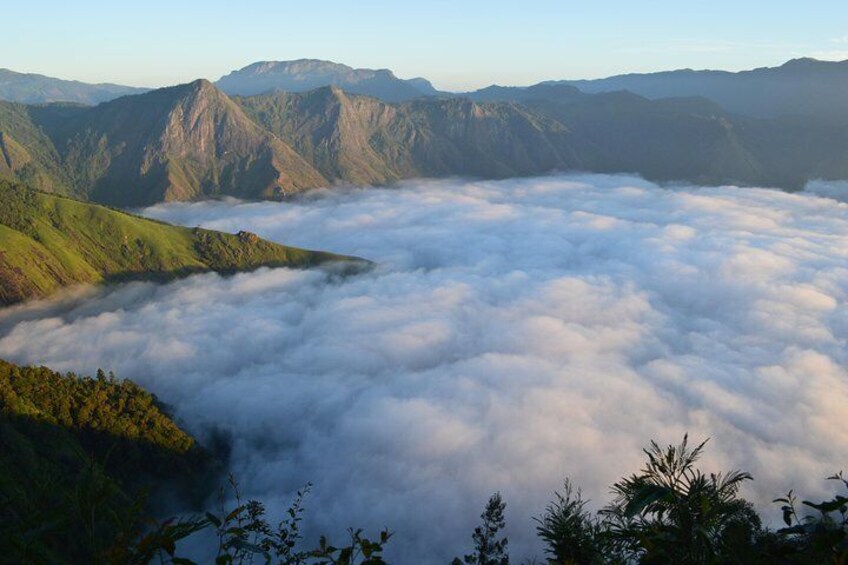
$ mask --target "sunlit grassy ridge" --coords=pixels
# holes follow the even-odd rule
[[[135,279],[166,280],[196,272],[213,271],[228,273],[253,269],[263,266],[304,268],[347,257],[289,247],[265,241],[250,233],[228,234],[196,228],[176,227],[105,207],[32,190],[0,180],[0,304],[9,304],[47,295],[64,286],[77,283],[95,283]]]
[[[157,495],[164,489],[181,498],[203,500],[214,486],[217,468],[212,456],[197,446],[194,439],[176,425],[153,395],[133,383],[99,372],[95,378],[55,372],[45,367],[22,367],[0,360],[0,537],[0,563],[58,563],[121,562],[106,558],[109,548],[124,537],[134,536],[146,517],[145,492]]]

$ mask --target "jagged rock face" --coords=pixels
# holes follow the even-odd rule
[[[480,105],[465,99],[427,100],[391,105],[372,98],[350,95],[336,88],[324,88],[302,94],[278,93],[238,99],[249,115],[292,146],[331,181],[361,184],[381,183],[417,176],[439,176],[461,174],[488,177],[501,177],[543,172],[576,164],[568,145],[566,127],[512,104]]]
[[[140,205],[165,200],[189,200],[224,194],[253,198],[273,198],[309,187],[320,186],[326,182],[318,172],[281,141],[252,122],[237,105],[205,80],[160,90],[134,97],[127,97],[101,105],[75,118],[63,128],[64,135],[60,143],[67,164],[75,173],[81,187],[91,187],[90,197],[96,201],[122,205]]]
[[[32,162],[32,159],[28,152],[7,133],[0,131],[0,175],[9,176],[21,170]]]
[[[626,92],[587,95],[565,85],[543,85],[523,89],[493,88],[479,95],[481,102],[463,98],[425,98],[394,104],[328,87],[302,93],[282,92],[232,99],[205,80],[189,84],[128,96],[92,108],[69,105],[33,106],[0,102],[0,177],[21,180],[37,188],[119,206],[139,206],[161,201],[194,200],[224,195],[246,198],[278,198],[311,188],[339,184],[383,184],[406,178],[463,175],[486,178],[541,174],[557,170],[639,173],[652,180],[768,185],[796,189],[812,178],[848,178],[848,131],[838,123],[809,120],[756,120],[730,114],[708,100],[695,98],[651,100]]]
[[[43,190],[61,193],[71,192],[71,182],[61,164],[59,156],[51,140],[32,120],[30,115],[33,108],[18,103],[0,102],[0,179],[20,180],[35,188]]]

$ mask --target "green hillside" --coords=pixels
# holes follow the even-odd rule
[[[155,494],[163,487],[172,495],[188,496],[197,505],[208,495],[216,481],[217,466],[212,457],[204,451],[164,413],[155,397],[130,381],[121,381],[99,372],[96,378],[56,373],[44,367],[22,367],[0,360],[0,559],[1,563],[62,563],[121,562],[107,556],[122,539],[137,535],[145,516],[144,493]]]
[[[28,189],[20,185],[0,181],[0,304],[6,305],[49,294],[64,286],[77,283],[96,283],[138,279],[166,280],[196,272],[213,271],[228,273],[253,269],[263,266],[311,267],[325,262],[348,259],[341,256],[283,246],[263,240],[246,231],[235,235],[194,228],[175,227],[108,208]]]

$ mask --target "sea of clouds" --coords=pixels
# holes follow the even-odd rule
[[[415,181],[392,188],[322,190],[290,203],[216,202],[154,206],[143,213],[162,220],[229,231],[246,229],[280,242],[369,258],[378,264],[372,271],[343,279],[326,271],[263,270],[229,277],[206,274],[165,285],[135,283],[10,309],[0,314],[0,358],[90,373],[102,366],[150,388],[175,409],[177,417],[202,438],[213,427],[233,437],[232,468],[249,496],[263,497],[271,506],[284,507],[297,489],[310,480],[315,486],[307,501],[308,531],[338,534],[350,525],[396,531],[389,554],[399,563],[442,563],[470,549],[470,534],[490,493],[501,491],[507,503],[508,532],[514,558],[540,554],[532,521],[567,476],[599,507],[607,500],[609,484],[642,466],[641,448],[651,440],[676,444],[687,431],[696,440],[712,437],[703,465],[706,470],[745,469],[757,478],[742,493],[778,519],[769,501],[792,487],[810,497],[826,492],[825,476],[848,465],[848,428],[844,424],[848,395],[848,206],[833,199],[761,189],[699,188],[664,189],[630,176],[574,175],[493,182]]]

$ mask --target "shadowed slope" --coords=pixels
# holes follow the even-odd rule
[[[466,99],[423,100],[391,105],[373,98],[348,94],[336,88],[328,87],[301,94],[277,92],[237,100],[251,117],[287,142],[332,181],[360,184],[382,183],[419,176],[470,175],[497,178],[546,172],[554,169],[580,166],[570,148],[567,130],[555,121],[514,104],[478,104]]]

